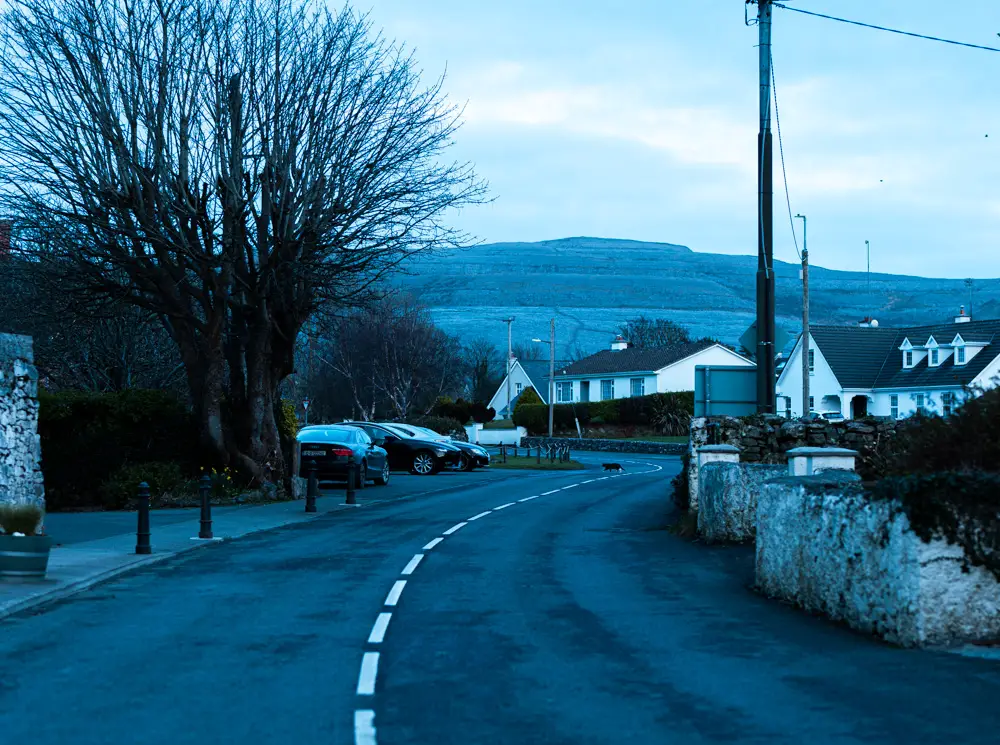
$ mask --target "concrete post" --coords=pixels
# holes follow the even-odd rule
[[[787,451],[788,463],[788,475],[793,476],[809,476],[827,470],[834,470],[855,471],[855,460],[859,455],[857,451],[848,449],[832,447],[801,447]]]
[[[699,482],[698,475],[701,469],[705,464],[714,462],[739,463],[740,451],[738,447],[731,445],[707,445],[698,448],[694,456],[697,460],[697,466],[691,473],[689,479],[689,486],[690,490],[689,497],[690,510],[697,511],[699,502]]]

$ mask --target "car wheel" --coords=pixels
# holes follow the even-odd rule
[[[436,472],[436,465],[434,457],[432,453],[425,451],[420,451],[414,456],[411,469],[416,475],[430,475]]]
[[[389,466],[387,460],[384,464],[380,475],[374,479],[374,484],[380,486],[384,486],[389,483],[390,475],[390,471]]]
[[[464,471],[472,471],[476,466],[475,461],[469,456],[464,453],[460,456],[460,463],[459,470]]]

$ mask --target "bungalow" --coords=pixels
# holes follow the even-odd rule
[[[816,326],[810,328],[809,370],[811,411],[858,419],[867,415],[902,418],[920,410],[948,415],[969,392],[994,387],[1000,370],[1000,320],[973,321],[963,307],[953,323],[905,328],[880,328],[875,321],[866,321],[858,326]],[[801,334],[777,382],[778,411],[790,417],[800,415],[802,407],[802,356]]]
[[[517,399],[523,391],[532,387],[540,397],[544,403],[548,403],[550,360],[521,360],[514,358],[510,373],[510,396],[512,409],[516,404]],[[507,418],[507,377],[506,375],[488,405],[497,412],[497,418]],[[564,361],[555,361],[557,369],[570,363]]]
[[[619,335],[612,344],[611,348],[556,369],[556,403],[597,401],[679,391],[693,391],[695,386],[695,368],[700,365],[717,366],[754,366],[752,362],[717,342],[704,341],[659,348],[641,349],[632,347]]]

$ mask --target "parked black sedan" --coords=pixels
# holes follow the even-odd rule
[[[393,423],[391,426],[412,438],[430,440],[436,442],[443,442],[458,448],[461,452],[461,459],[458,470],[471,471],[478,467],[486,467],[490,465],[491,459],[487,450],[476,444],[460,441],[427,428],[414,425]]]
[[[387,485],[390,475],[389,457],[386,450],[376,445],[365,431],[357,427],[333,425],[312,425],[301,429],[297,437],[300,447],[300,476],[308,477],[310,461],[315,462],[319,481],[347,479],[349,456],[354,455],[355,463],[360,465],[360,476],[358,485],[363,488],[368,479],[372,479],[376,485]]]
[[[407,470],[418,475],[430,475],[438,472],[445,468],[457,468],[461,460],[461,452],[450,444],[423,439],[413,439],[396,430],[390,425],[383,425],[370,422],[347,421],[341,425],[360,428],[377,443],[387,451],[389,466],[394,470]]]

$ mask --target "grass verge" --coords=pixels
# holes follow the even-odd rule
[[[549,462],[544,456],[539,464],[535,456],[528,457],[520,456],[516,457],[508,455],[507,462],[503,463],[500,457],[494,455],[490,467],[492,469],[550,470],[582,470],[586,467],[580,462],[572,460],[565,462]]]

